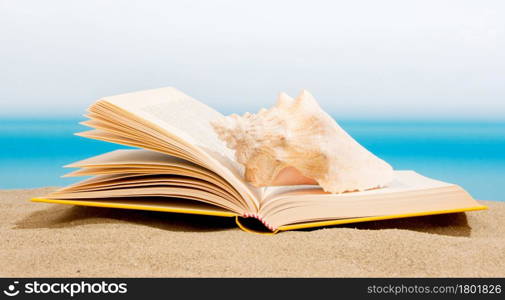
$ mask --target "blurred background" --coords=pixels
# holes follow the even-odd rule
[[[505,2],[501,1],[247,1],[55,1],[0,0],[0,189],[11,189],[66,185],[76,180],[60,178],[66,171],[61,166],[86,157],[116,149],[122,146],[75,137],[72,133],[86,130],[78,124],[87,106],[101,97],[144,89],[173,86],[226,114],[252,112],[273,104],[281,90],[295,97],[301,89],[308,89],[328,112],[359,142],[398,169],[413,169],[424,175],[461,185],[478,199],[505,201],[502,187],[505,182]]]

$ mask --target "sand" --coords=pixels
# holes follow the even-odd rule
[[[54,188],[0,191],[0,277],[201,277],[467,277],[505,277],[505,202],[482,201],[491,208],[484,211],[366,223],[306,231],[286,232],[273,236],[266,236],[246,233],[237,229],[232,219],[164,213],[71,206],[28,202],[29,198],[46,194]]]

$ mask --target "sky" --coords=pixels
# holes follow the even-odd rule
[[[0,117],[78,116],[94,101],[101,97],[150,88],[173,86],[225,113],[255,111],[273,104],[281,90],[295,97],[301,89],[308,89],[326,110],[338,118],[409,119],[454,119],[505,120],[505,1],[315,1],[156,1],[148,0],[136,1],[0,0]]]

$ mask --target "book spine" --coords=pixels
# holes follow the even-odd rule
[[[276,230],[276,228],[275,228],[271,225],[263,218],[259,215],[257,214],[247,213],[246,213],[242,216],[245,218],[254,218],[258,220],[266,227],[273,232],[277,231]]]

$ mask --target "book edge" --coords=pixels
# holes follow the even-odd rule
[[[266,235],[273,235],[279,232],[279,229],[277,229],[273,230],[269,228],[269,229],[273,231],[269,232],[266,232],[258,231],[251,229],[244,225],[240,222],[240,216],[235,216],[235,222],[239,228],[240,229],[245,232],[257,234]],[[261,221],[258,217],[254,217],[257,219]],[[264,226],[268,228],[266,225]]]
[[[187,209],[169,208],[156,207],[146,206],[134,204],[121,204],[99,203],[87,201],[71,200],[59,200],[44,198],[36,198],[29,199],[33,202],[38,202],[47,203],[62,204],[82,206],[98,207],[115,208],[125,209],[140,210],[155,211],[166,212],[179,213],[190,214],[203,215],[225,217],[235,217],[238,215],[236,213],[228,212],[212,212],[200,210]]]
[[[187,209],[163,208],[157,208],[139,205],[118,204],[98,203],[92,203],[88,201],[68,200],[57,200],[37,197],[30,199],[32,202],[51,203],[83,206],[100,207],[115,208],[139,210],[157,211],[164,212],[181,213],[199,215],[205,215],[225,217],[235,217],[235,222],[240,229],[246,232],[265,235],[273,235],[279,232],[293,230],[311,228],[366,222],[373,221],[396,219],[424,216],[464,212],[471,211],[486,210],[489,208],[485,205],[456,209],[424,212],[381,216],[352,218],[328,221],[312,222],[290,225],[281,226],[271,232],[262,232],[253,230],[243,225],[239,219],[240,216],[234,213],[220,212],[211,212]]]
[[[413,213],[378,216],[353,218],[337,220],[327,221],[320,221],[281,226],[276,229],[279,231],[284,231],[300,229],[308,228],[321,227],[335,225],[340,225],[354,223],[358,223],[372,221],[406,218],[422,216],[435,215],[464,212],[469,211],[487,210],[489,208],[484,205],[479,205],[477,206],[464,208],[444,210]]]

